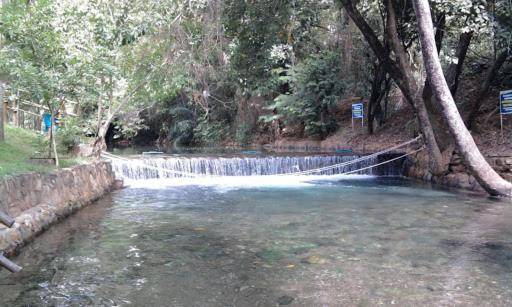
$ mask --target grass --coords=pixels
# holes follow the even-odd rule
[[[51,172],[57,168],[52,165],[41,165],[30,163],[28,158],[35,157],[43,157],[47,156],[49,140],[43,135],[30,130],[26,130],[21,128],[16,128],[6,125],[5,142],[0,144],[0,177],[22,173],[31,172]],[[80,160],[63,156],[60,161],[61,167],[68,167],[80,163]]]

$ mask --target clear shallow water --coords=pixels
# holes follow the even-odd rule
[[[15,276],[0,271],[0,306],[274,306],[279,305],[304,306],[443,305],[504,306],[512,304],[512,207],[510,202],[499,202],[422,187],[403,180],[352,177],[348,179],[310,182],[306,185],[186,185],[176,186],[138,185],[115,193],[78,213],[45,233],[15,260],[26,268]]]

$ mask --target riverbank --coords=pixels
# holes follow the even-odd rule
[[[41,134],[28,129],[17,128],[7,125],[5,128],[5,142],[0,143],[0,178],[10,175],[14,175],[27,172],[37,172],[48,173],[56,169],[54,165],[43,163],[48,159],[31,159],[45,157],[48,149],[48,140]],[[70,167],[79,163],[80,161],[73,157],[68,157],[63,155],[60,160],[61,167]]]
[[[9,176],[0,180],[0,211],[4,212],[15,219],[15,224],[10,228],[0,224],[0,250],[9,255],[16,253],[19,249],[53,224],[76,211],[100,198],[112,190],[115,184],[115,175],[110,164],[106,162],[97,162],[60,170],[50,173],[29,173],[13,176]]]

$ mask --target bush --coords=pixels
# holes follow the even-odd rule
[[[83,130],[76,119],[72,118],[64,120],[64,125],[59,128],[56,133],[56,140],[59,151],[66,153],[72,150],[80,144],[81,137],[84,131]]]
[[[192,142],[194,134],[194,125],[193,121],[189,120],[183,120],[174,123],[172,127],[170,136],[173,141],[174,146],[186,146],[191,144]]]
[[[253,126],[247,123],[243,123],[237,128],[235,138],[237,142],[241,145],[245,145],[250,143],[251,141],[254,130]]]
[[[195,134],[196,142],[209,145],[218,143],[226,139],[229,134],[229,124],[225,122],[212,122],[204,120],[200,122],[194,130]]]
[[[335,131],[337,126],[334,114],[330,111],[340,97],[344,94],[345,88],[345,83],[341,81],[342,67],[340,57],[338,53],[328,51],[317,55],[312,56],[291,69],[281,79],[289,85],[290,89],[289,93],[280,95],[275,99],[273,104],[268,108],[276,110],[278,116],[283,119],[286,125],[296,126],[299,125],[303,126],[305,134],[312,137],[318,137],[322,138]]]
[[[170,124],[164,124],[164,132],[170,140],[172,140],[174,146],[186,146],[190,145],[193,141],[195,124],[194,119],[194,113],[190,110],[182,106],[179,106],[168,109]]]

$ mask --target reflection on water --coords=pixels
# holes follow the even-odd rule
[[[512,206],[506,202],[497,202],[416,186],[410,182],[393,179],[360,178],[356,180],[319,182],[305,186],[243,187],[220,189],[216,186],[170,186],[158,189],[135,187],[120,191],[84,210],[50,230],[23,251],[16,260],[26,268],[19,274],[0,273],[1,306],[233,306],[305,306],[442,305],[504,306],[512,304]]]

